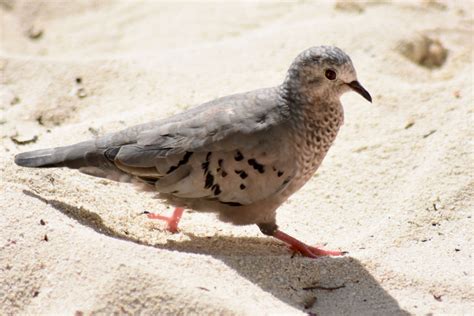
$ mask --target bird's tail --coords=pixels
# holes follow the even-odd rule
[[[73,169],[77,169],[81,172],[92,176],[99,177],[121,182],[131,182],[134,178],[121,171],[113,162],[119,147],[98,148],[95,140],[91,140],[68,146],[44,149],[21,153],[15,156],[15,163],[20,166],[35,168],[50,168],[65,167]]]
[[[60,167],[66,167],[74,169],[78,169],[83,167],[92,166],[97,163],[98,156],[102,156],[105,160],[107,158],[99,153],[94,141],[86,141],[73,145],[32,151],[21,153],[15,156],[15,162],[18,166],[37,168]]]

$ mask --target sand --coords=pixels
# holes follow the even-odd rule
[[[1,34],[0,59],[0,155],[0,315],[35,314],[188,314],[251,315],[256,314],[379,315],[474,314],[473,261],[474,158],[473,153],[473,3],[468,1],[429,1],[323,2],[163,3],[156,1],[29,1],[1,0],[0,5]],[[372,105],[354,93],[343,96],[346,122],[321,167],[309,183],[278,210],[278,222],[282,229],[309,243],[350,251],[346,257],[311,259],[294,256],[282,244],[262,235],[255,226],[236,227],[220,222],[211,215],[186,211],[179,234],[169,234],[162,223],[147,219],[141,212],[172,212],[149,194],[135,191],[132,186],[90,177],[71,170],[18,168],[13,162],[13,155],[22,151],[74,143],[134,124],[168,116],[215,97],[280,84],[292,59],[304,48],[324,44],[338,45],[352,57],[361,82],[375,99]],[[442,54],[427,63],[423,50],[436,55],[447,48],[446,61]],[[421,38],[435,44],[427,48],[417,46]],[[415,49],[417,56],[409,56],[407,49]]]

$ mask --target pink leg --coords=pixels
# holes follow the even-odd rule
[[[153,213],[147,213],[148,218],[153,219],[157,219],[165,221],[167,224],[167,228],[170,232],[174,233],[178,232],[178,225],[184,211],[184,208],[178,207],[176,207],[172,215],[169,217]]]
[[[274,237],[284,242],[290,246],[290,248],[301,253],[304,256],[312,258],[316,258],[320,256],[340,256],[345,254],[347,252],[337,251],[333,251],[325,250],[315,247],[310,246],[298,240],[279,230],[277,230],[271,235]]]

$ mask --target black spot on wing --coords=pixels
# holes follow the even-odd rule
[[[244,159],[244,157],[240,151],[237,151],[234,157],[234,158],[236,161],[240,161]]]
[[[243,179],[247,178],[248,174],[245,171],[241,170],[235,170],[234,172],[237,174]]]
[[[209,189],[207,188],[211,188],[214,182],[214,176],[209,172],[208,172],[205,179],[205,183],[204,188]]]
[[[214,182],[214,177],[210,171],[209,170],[209,165],[212,152],[208,152],[206,156],[206,161],[201,165],[204,172],[205,177],[205,181],[204,188],[207,189],[211,188],[213,186]]]
[[[171,166],[167,173],[168,174],[174,171],[180,167],[181,166],[187,164],[189,160],[193,153],[194,152],[186,152],[182,159],[179,161],[177,165],[173,166]]]
[[[277,176],[280,177],[285,173],[282,171],[278,171]]]
[[[211,152],[208,152],[206,156],[206,161],[201,164],[201,166],[203,170],[205,175],[208,173],[209,165],[210,164]]]
[[[214,184],[216,185],[213,185],[211,189],[213,190],[215,196],[216,194],[216,196],[219,195],[222,191],[220,190],[220,186],[218,184]]]
[[[254,159],[249,159],[248,162],[249,165],[251,166],[260,173],[264,173],[265,170],[264,165],[263,165],[259,163]]]
[[[247,187],[243,184],[240,184],[240,189],[243,190]]]
[[[201,166],[204,171],[204,173],[205,175],[208,171],[209,165],[209,161],[205,161],[207,162],[202,163]]]

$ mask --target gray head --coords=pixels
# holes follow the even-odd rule
[[[372,103],[372,99],[370,95],[357,80],[357,76],[350,57],[339,48],[332,46],[319,46],[310,48],[304,51],[296,57],[289,70],[285,83],[293,93],[303,94],[309,97],[323,98],[327,99],[338,98],[345,92],[352,90],[358,93]]]

